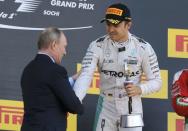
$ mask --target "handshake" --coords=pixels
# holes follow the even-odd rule
[[[75,74],[73,76],[69,77],[69,81],[72,87],[73,87],[75,82],[80,75],[81,74],[81,70],[79,71]]]

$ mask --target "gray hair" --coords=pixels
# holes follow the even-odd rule
[[[38,45],[38,49],[47,49],[51,43],[55,41],[59,41],[60,37],[61,37],[61,33],[64,33],[57,28],[55,27],[50,27],[48,28],[47,28],[43,31],[41,33],[39,37],[37,45]]]

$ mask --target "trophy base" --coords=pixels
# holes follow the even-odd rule
[[[139,127],[143,127],[144,125],[142,117],[142,114],[128,114],[126,115],[121,115],[120,123],[120,127],[123,128],[130,128]]]

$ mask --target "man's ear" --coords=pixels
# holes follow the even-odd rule
[[[52,41],[54,42],[51,42],[50,47],[53,51],[56,47],[56,41]]]
[[[132,22],[128,22],[127,25],[128,29],[130,29],[132,25]]]

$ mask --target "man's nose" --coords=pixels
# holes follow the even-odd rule
[[[109,32],[113,32],[114,30],[114,26],[113,25],[109,25],[108,28],[108,29]]]

